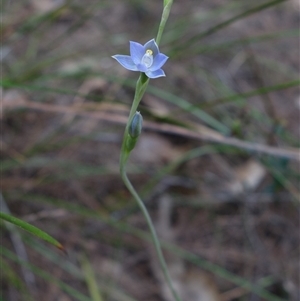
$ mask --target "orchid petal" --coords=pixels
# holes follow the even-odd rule
[[[131,57],[127,55],[115,55],[111,57],[115,59],[123,66],[123,67],[129,70],[134,71],[139,71],[137,67],[134,63]]]
[[[154,39],[153,39],[149,41],[144,45],[144,49],[146,50],[149,49],[153,51],[153,57],[155,57],[159,52],[158,46],[155,41]]]
[[[159,69],[165,64],[168,59],[169,58],[165,55],[161,53],[158,53],[154,59],[152,66],[148,69],[151,71],[154,71]]]
[[[162,77],[166,76],[163,70],[161,69],[157,69],[159,70],[152,71],[148,70],[150,71],[145,72],[148,77],[151,78],[155,78]]]
[[[143,64],[138,64],[137,67],[138,71],[143,72],[145,72],[149,69]]]
[[[144,46],[136,42],[134,42],[130,41],[130,54],[133,61],[136,65],[140,63],[144,54],[145,54],[145,50]]]

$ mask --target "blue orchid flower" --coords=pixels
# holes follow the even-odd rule
[[[132,71],[138,71],[143,72],[150,78],[156,78],[160,77],[165,76],[164,72],[161,68],[166,62],[168,58],[167,56],[159,52],[159,48],[154,39],[152,39],[144,45],[138,44],[140,43],[130,41],[130,55],[117,55],[111,56],[115,59],[125,68]]]

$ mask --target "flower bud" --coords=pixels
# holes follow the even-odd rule
[[[142,114],[141,116],[140,112],[136,112],[133,117],[130,124],[128,131],[129,135],[133,138],[137,138],[140,134],[142,129],[142,125],[143,119]]]

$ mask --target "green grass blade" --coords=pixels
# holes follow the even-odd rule
[[[283,301],[285,300],[269,292],[265,289],[258,285],[254,285],[251,281],[239,276],[216,264],[212,263],[201,257],[173,244],[161,241],[162,247],[182,258],[222,278],[248,290],[269,301]],[[152,237],[147,232],[131,226],[127,223],[119,221],[116,223],[115,219],[105,216],[94,211],[75,204],[72,204],[61,199],[56,199],[43,196],[35,196],[31,194],[21,197],[27,201],[33,201],[44,202],[48,204],[52,203],[54,205],[66,209],[70,212],[72,212],[88,218],[99,220],[124,233],[129,233],[143,240],[152,242]]]
[[[230,102],[233,102],[259,95],[263,95],[271,92],[278,91],[298,86],[300,84],[300,80],[293,80],[291,81],[271,86],[264,87],[247,92],[227,96],[223,98],[209,101],[208,100],[208,104],[206,104],[202,107],[212,107],[218,105],[226,104]]]
[[[102,297],[97,284],[97,280],[95,274],[91,265],[89,261],[86,256],[83,256],[82,261],[82,267],[86,282],[91,297],[93,301],[104,301],[104,299]]]
[[[80,292],[69,285],[59,280],[54,276],[44,270],[41,269],[18,258],[14,253],[9,250],[5,248],[0,248],[0,253],[8,259],[9,259],[22,265],[31,270],[41,278],[58,286],[61,290],[65,292],[74,298],[74,299],[71,300],[86,301],[92,301],[90,298],[80,293]]]
[[[3,256],[0,256],[1,274],[1,283],[9,283],[10,287],[10,289],[12,288],[16,289],[23,298],[27,301],[34,301],[34,299],[24,282],[24,279],[22,279],[22,274],[18,273],[18,272],[10,263],[5,260]],[[1,291],[0,296],[0,301],[4,301],[4,299],[1,299]]]
[[[67,260],[60,254],[50,249],[39,241],[33,240],[31,236],[26,236],[25,240],[29,247],[33,249],[57,267],[58,267],[65,272],[68,273],[69,277],[82,281],[84,281],[84,274],[80,268],[77,264],[71,261]],[[120,301],[137,301],[136,299],[126,293],[123,289],[118,287],[119,286],[114,285],[114,280],[104,274],[97,283],[98,289],[109,298]],[[96,274],[96,271],[93,272]]]
[[[197,117],[211,127],[216,130],[225,135],[229,134],[230,133],[230,129],[219,121],[204,111],[198,108],[198,106],[190,103],[184,99],[169,92],[157,88],[153,86],[149,85],[149,93],[156,96],[166,100],[167,101],[192,114]]]
[[[269,33],[258,35],[254,35],[249,37],[236,39],[220,43],[212,44],[213,45],[207,44],[199,45],[199,47],[194,47],[188,51],[189,55],[193,55],[200,54],[209,53],[226,50],[227,49],[231,49],[234,47],[239,47],[244,45],[247,46],[250,44],[266,43],[273,40],[293,38],[299,36],[299,29],[288,29],[290,30],[285,30],[278,32]]]
[[[271,1],[257,6],[241,13],[225,21],[218,24],[199,34],[194,36],[184,43],[184,45],[180,45],[179,47],[174,47],[172,50],[172,56],[184,50],[186,53],[186,49],[187,45],[191,48],[191,46],[199,41],[205,37],[214,33],[241,19],[263,10],[288,0],[274,0],[276,1]]]
[[[0,218],[17,226],[27,231],[36,236],[53,245],[59,249],[63,251],[64,251],[64,247],[55,239],[45,232],[34,226],[26,222],[11,215],[1,212],[0,213]]]

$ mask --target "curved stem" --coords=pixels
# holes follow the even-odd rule
[[[121,169],[121,176],[124,183],[137,202],[139,207],[143,214],[147,222],[148,226],[150,230],[153,241],[158,257],[161,266],[168,285],[176,301],[181,301],[180,297],[177,294],[172,284],[172,281],[169,273],[167,267],[161,248],[161,246],[158,238],[152,221],[147,209],[146,208],[143,202],[134,188],[128,178],[126,174],[125,167]]]
[[[129,157],[129,153],[126,148],[126,142],[128,134],[128,129],[132,118],[137,109],[140,102],[148,85],[149,80],[145,74],[141,73],[136,85],[136,89],[134,98],[130,112],[128,120],[124,133],[120,157],[120,171],[121,177],[124,183],[128,189],[135,199],[145,218],[149,227],[153,240],[155,247],[159,260],[161,266],[168,285],[176,301],[181,301],[175,290],[173,286],[161,248],[153,223],[147,210],[144,204],[138,194],[135,190],[128,178],[126,172],[126,164]]]
[[[149,78],[143,73],[141,73],[137,82],[136,85],[135,93],[133,102],[131,108],[127,123],[125,129],[121,148],[120,159],[120,173],[123,165],[123,167],[125,166],[129,156],[129,154],[126,149],[126,142],[128,134],[128,130],[131,120],[132,119],[145,92],[149,82]]]
[[[143,73],[141,73],[136,85],[136,88],[134,98],[125,130],[121,149],[120,160],[120,171],[121,177],[124,183],[136,201],[145,218],[150,230],[153,241],[158,257],[161,266],[166,280],[169,287],[173,296],[176,301],[181,301],[181,298],[177,294],[172,284],[171,278],[169,273],[167,267],[162,251],[159,240],[156,233],[153,223],[149,214],[143,202],[129,180],[126,173],[126,164],[128,160],[130,152],[126,147],[126,144],[128,136],[128,130],[132,119],[145,92],[149,82],[149,78]],[[157,44],[159,44],[161,39],[162,34],[167,20],[168,19],[173,0],[164,0],[164,8],[156,40]]]

